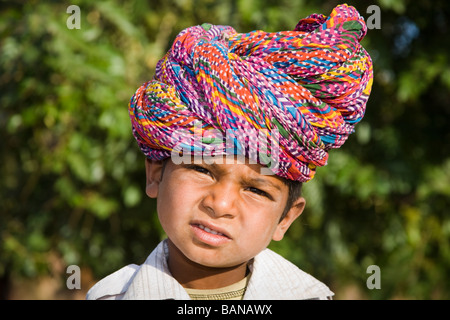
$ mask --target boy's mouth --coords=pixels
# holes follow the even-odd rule
[[[203,230],[209,233],[216,235],[224,236],[225,237],[229,237],[224,234],[220,232],[216,231],[204,226],[204,225],[201,224],[197,224],[198,227]]]
[[[201,241],[214,246],[224,244],[231,240],[231,238],[228,233],[224,230],[218,227],[213,226],[210,224],[199,222],[190,223],[195,235],[201,240]]]

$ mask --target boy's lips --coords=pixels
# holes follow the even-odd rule
[[[222,228],[206,222],[202,221],[195,221],[190,224],[195,234],[201,241],[214,246],[224,244],[232,239],[228,231]]]
[[[196,220],[192,222],[191,225],[196,226],[210,233],[217,234],[219,234],[226,237],[231,239],[231,236],[230,236],[228,231],[211,223],[204,221]]]

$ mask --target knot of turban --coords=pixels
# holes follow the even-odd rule
[[[321,14],[313,14],[299,21],[294,31],[237,33],[232,27],[207,24],[188,28],[179,33],[169,51],[157,64],[154,77],[139,88],[130,100],[129,109],[133,133],[142,151],[149,159],[160,160],[171,156],[174,151],[208,152],[214,155],[223,155],[231,153],[226,143],[231,139],[237,148],[232,148],[235,154],[240,152],[262,164],[261,158],[251,150],[260,148],[253,133],[258,132],[269,139],[276,137],[277,144],[264,149],[269,155],[278,157],[277,175],[292,180],[305,182],[313,178],[317,166],[326,165],[329,149],[340,147],[354,130],[354,126],[362,119],[372,86],[373,72],[371,57],[359,43],[368,31],[365,22],[354,7],[339,4],[328,17]],[[180,144],[192,147],[180,149]]]

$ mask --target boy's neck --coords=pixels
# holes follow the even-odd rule
[[[173,277],[185,288],[198,289],[215,289],[225,287],[233,284],[241,280],[246,276],[247,270],[247,262],[237,266],[226,268],[214,268],[201,265],[191,261],[168,239],[169,252],[168,265]]]

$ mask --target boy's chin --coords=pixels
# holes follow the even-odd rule
[[[237,268],[243,265],[248,263],[250,259],[244,259],[246,258],[235,260],[235,259],[229,261],[229,257],[220,257],[216,255],[212,257],[206,256],[201,256],[197,255],[191,259],[188,257],[192,262],[204,268],[219,269],[232,269]]]
[[[181,253],[190,263],[188,264],[196,265],[200,268],[225,269],[232,269],[248,263],[253,257],[250,253],[241,255],[237,255],[236,249],[221,247],[212,247],[199,242],[193,242],[195,243],[186,244],[179,246],[177,251]]]
[[[215,258],[200,258],[200,260],[197,256],[194,260],[190,260],[201,267],[215,269],[233,269],[233,268],[241,266],[243,263],[247,263],[248,261],[239,262],[233,261],[228,261]]]

